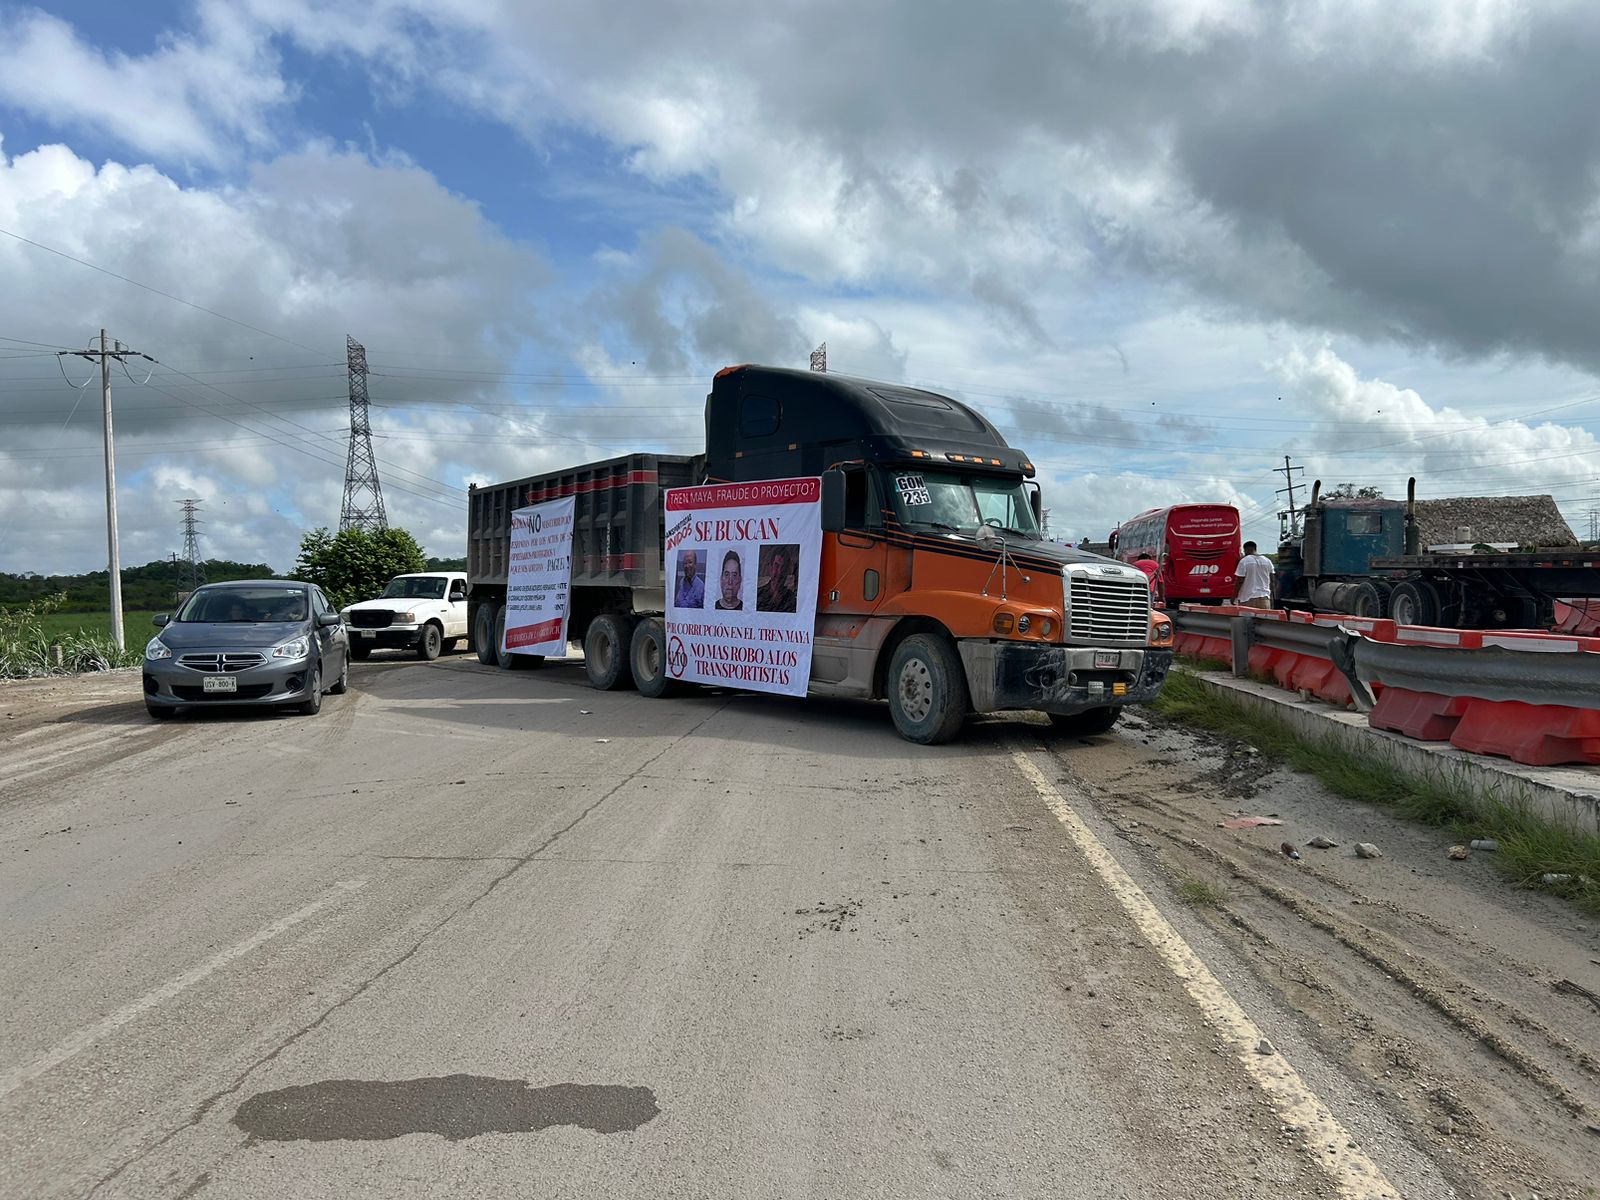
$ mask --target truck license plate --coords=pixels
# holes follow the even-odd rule
[[[1116,651],[1096,651],[1094,657],[1094,666],[1098,669],[1117,668],[1120,664],[1120,653]]]
[[[375,631],[371,630],[359,630],[358,632],[361,637],[366,638],[371,638],[375,637]]]
[[[237,693],[237,679],[230,675],[219,675],[205,678],[202,682],[202,689],[204,693]]]

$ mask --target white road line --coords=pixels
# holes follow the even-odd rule
[[[211,974],[365,886],[367,879],[340,881],[318,899],[263,928],[244,940],[224,950],[96,1022],[79,1030],[36,1059],[0,1075],[0,1098],[37,1078],[96,1043],[118,1028],[172,999]]]
[[[1264,1034],[1179,933],[1175,930],[1026,753],[1019,750],[1012,753],[1016,763],[1167,968],[1179,979],[1207,1021],[1220,1035],[1284,1121],[1302,1132],[1307,1150],[1330,1177],[1342,1196],[1355,1200],[1400,1200],[1400,1194],[1280,1052],[1263,1055],[1256,1050]]]

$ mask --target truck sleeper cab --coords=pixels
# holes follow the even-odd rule
[[[692,460],[640,455],[578,470],[607,480],[650,476],[620,522],[598,522],[584,511],[587,497],[618,505],[615,485],[570,478],[579,509],[570,630],[585,646],[586,670],[596,687],[636,686],[648,696],[666,695],[676,687],[664,672],[660,481],[671,475],[681,484],[821,476],[823,536],[809,695],[887,699],[897,730],[911,741],[928,744],[950,740],[971,712],[1041,710],[1063,731],[1108,730],[1125,705],[1154,699],[1172,662],[1171,622],[1153,611],[1144,573],[1110,559],[1041,540],[1034,466],[979,414],[949,397],[896,385],[819,373],[742,365],[717,373],[706,407],[707,453]],[[489,639],[504,610],[504,579],[478,570],[494,561],[514,507],[550,498],[552,475],[474,491],[468,556],[476,623]],[[635,578],[593,579],[587,567],[615,561],[634,567]],[[647,458],[650,470],[629,470],[631,462]]]

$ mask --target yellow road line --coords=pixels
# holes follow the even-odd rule
[[[1216,1030],[1284,1122],[1300,1131],[1307,1150],[1343,1195],[1351,1200],[1400,1200],[1400,1194],[1280,1051],[1265,1055],[1257,1051],[1264,1034],[1190,946],[1169,923],[1027,754],[1014,750],[1014,760],[1159,958],[1183,985],[1208,1023]]]

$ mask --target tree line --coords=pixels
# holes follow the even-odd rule
[[[297,569],[314,565],[319,578],[309,579],[309,574],[296,575],[312,582],[335,584],[330,590],[361,600],[350,593],[370,588],[380,589],[390,575],[411,571],[465,570],[465,558],[423,557],[407,533],[402,539],[378,537],[378,546],[364,544],[368,539],[317,531],[306,536]],[[102,570],[77,574],[0,573],[0,609],[17,608],[58,595],[66,597],[54,611],[73,613],[103,612],[108,608],[109,572]],[[134,611],[170,609],[177,599],[183,564],[167,559],[122,569],[123,608]],[[223,559],[207,559],[203,566],[206,582],[277,577],[277,573],[268,563],[246,563]],[[332,543],[343,538],[336,549]]]

